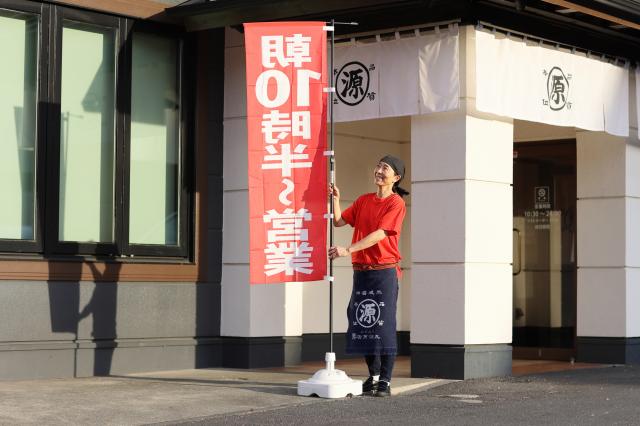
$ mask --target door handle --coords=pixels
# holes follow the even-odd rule
[[[516,243],[517,247],[516,250],[517,255],[517,259],[514,259],[514,266],[518,265],[517,266],[517,270],[516,268],[512,273],[513,276],[519,275],[521,273],[522,267],[522,260],[521,253],[522,255],[521,244],[521,233],[519,229],[515,228],[513,228],[513,232],[515,233],[516,237]]]

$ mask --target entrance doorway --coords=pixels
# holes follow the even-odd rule
[[[576,262],[576,149],[575,140],[517,143],[514,147],[513,224],[513,358],[568,360],[575,357],[577,273]]]

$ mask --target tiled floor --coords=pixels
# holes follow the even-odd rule
[[[598,364],[582,363],[574,363],[559,361],[535,360],[519,360],[513,360],[512,367],[512,375],[517,376],[539,373],[599,367],[602,366]],[[363,359],[339,359],[336,363],[336,368],[344,371],[350,376],[367,376],[367,370]],[[316,371],[324,367],[324,362],[307,362],[296,366],[272,369],[273,372],[278,371],[290,373],[301,373],[312,374]],[[394,377],[399,378],[410,378],[410,372],[411,362],[410,357],[406,356],[398,357],[394,369]]]

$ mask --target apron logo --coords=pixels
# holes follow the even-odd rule
[[[356,308],[356,317],[357,323],[361,326],[365,328],[370,328],[374,326],[379,321],[381,312],[380,305],[375,301],[371,299],[365,299],[358,304]]]
[[[561,68],[555,66],[548,71],[543,69],[543,75],[547,77],[547,99],[543,99],[543,104],[555,112],[563,109],[571,109],[572,104],[569,100],[569,82],[572,78],[572,74],[565,75]]]
[[[374,71],[376,66],[372,65],[368,68],[363,64],[355,60],[344,65],[337,74],[336,83],[336,93],[339,100],[345,104],[352,106],[359,105],[366,97],[373,102],[376,94],[373,92],[369,93],[370,77],[369,71]],[[337,72],[334,69],[334,74]]]

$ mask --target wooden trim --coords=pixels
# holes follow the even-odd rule
[[[630,28],[636,29],[640,29],[640,25],[636,23],[620,18],[586,7],[568,1],[560,0],[543,0],[544,2],[558,6],[564,7],[570,9],[611,22],[617,24],[626,26]]]
[[[197,62],[195,66],[196,93],[190,100],[194,104],[193,127],[190,131],[194,132],[195,146],[193,152],[193,163],[196,167],[193,172],[194,186],[194,210],[193,245],[195,260],[199,267],[199,275],[208,279],[206,262],[198,260],[207,258],[208,251],[207,246],[207,236],[200,233],[208,231],[208,199],[207,195],[208,179],[207,168],[208,128],[207,117],[208,111],[206,98],[203,99],[203,95],[208,93],[209,80],[206,67],[203,58],[209,56],[207,40],[203,33],[196,38],[195,47]]]
[[[107,12],[137,18],[146,19],[163,13],[170,5],[151,0],[51,0],[55,3],[79,7],[103,12]]]
[[[190,264],[133,263],[94,261],[84,261],[80,259],[65,261],[41,260],[0,260],[0,280],[13,280],[88,281],[133,282],[148,281],[179,282],[183,281],[192,282],[198,281],[198,270],[196,265]]]

